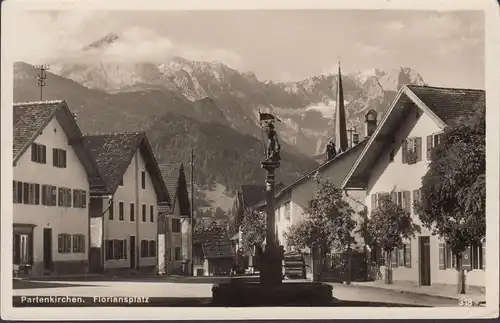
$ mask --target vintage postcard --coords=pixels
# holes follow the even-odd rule
[[[2,173],[1,314],[4,319],[96,320],[101,319],[212,319],[498,318],[499,174],[499,10],[497,2],[484,0],[418,1],[194,1],[9,1],[2,2]]]

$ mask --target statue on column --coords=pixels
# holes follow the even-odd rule
[[[281,147],[279,142],[277,133],[274,128],[274,121],[267,121],[266,123],[265,130],[267,135],[268,141],[267,155],[266,157],[268,161],[278,162],[281,158],[280,157],[280,151]]]

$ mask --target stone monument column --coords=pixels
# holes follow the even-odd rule
[[[275,171],[280,165],[279,161],[265,161],[260,164],[267,171],[266,182],[266,211],[267,215],[266,220],[266,240],[263,265],[261,270],[260,281],[262,284],[271,285],[281,284],[282,280],[282,264],[281,255],[276,235],[275,226]]]

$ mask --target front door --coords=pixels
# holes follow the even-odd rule
[[[431,286],[431,278],[430,255],[430,237],[426,236],[420,236],[419,239],[419,247],[420,253],[419,257],[420,269],[420,285],[425,286]]]
[[[130,236],[129,242],[130,256],[130,269],[135,269],[136,267],[136,251],[135,236]]]
[[[43,262],[44,270],[48,270],[48,271],[52,270],[52,229],[50,228],[44,228],[43,233]]]

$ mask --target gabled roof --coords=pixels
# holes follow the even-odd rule
[[[370,170],[373,164],[394,134],[397,131],[408,114],[414,106],[420,109],[430,117],[442,129],[453,120],[457,118],[474,112],[473,106],[479,101],[485,101],[485,91],[474,89],[463,89],[410,85],[403,85],[398,92],[395,98],[381,120],[370,139],[351,169],[342,184],[341,188],[352,187],[350,188],[364,186],[362,178],[365,178],[366,173]]]
[[[164,182],[166,186],[169,193],[170,199],[170,212],[174,212],[176,203],[179,200],[182,215],[188,215],[190,208],[189,196],[186,181],[183,163],[181,162],[166,162],[158,165]]]
[[[138,149],[139,149],[146,163],[146,169],[149,173],[158,198],[158,202],[169,202],[169,196],[152,150],[148,140],[146,134],[142,132],[136,132],[134,133],[117,133],[111,134],[89,135],[85,136],[84,139],[92,155],[98,166],[101,175],[105,183],[105,193],[110,194],[114,194],[123,177]]]
[[[56,100],[52,101],[39,101],[16,103],[13,106],[13,161],[14,167],[20,158],[46,127],[53,118],[56,118],[68,138],[69,142],[86,171],[89,178],[90,187],[91,191],[102,189],[103,183],[97,167],[84,143],[82,134],[74,118],[65,101],[61,100]]]

